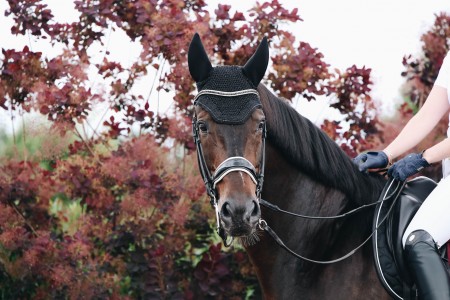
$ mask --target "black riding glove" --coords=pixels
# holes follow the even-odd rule
[[[372,151],[370,152],[362,153],[353,159],[353,161],[358,167],[361,172],[365,172],[369,169],[374,169],[385,168],[389,164],[389,160],[387,155],[382,151]]]
[[[424,168],[430,166],[430,165],[423,157],[421,153],[417,154],[410,154],[393,164],[391,168],[390,167],[388,171],[388,175],[393,177],[401,181],[405,181],[409,177],[415,174]]]

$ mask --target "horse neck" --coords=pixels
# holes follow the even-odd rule
[[[348,209],[349,201],[345,194],[335,188],[329,187],[311,178],[302,172],[283,157],[277,148],[268,143],[266,151],[267,164],[262,198],[286,210],[308,215],[332,216]],[[289,247],[296,252],[310,258],[320,260],[326,260],[344,255],[360,243],[367,234],[369,216],[370,212],[366,212],[359,216],[343,221],[328,221],[299,219],[268,210],[263,208],[262,217]],[[290,296],[298,296],[310,293],[311,297],[317,295],[318,283],[324,275],[338,277],[340,272],[345,276],[352,276],[354,266],[350,264],[348,260],[337,265],[316,265],[299,260],[290,255],[267,236],[263,235],[260,242],[253,246],[246,249],[256,269],[263,291],[267,298],[281,298],[285,297],[284,291],[295,286],[295,290]],[[352,260],[362,262],[357,267],[370,268],[372,261],[369,251],[357,251]],[[377,279],[372,269],[370,276],[372,285]],[[292,284],[286,283],[287,278],[291,278]],[[362,225],[367,230],[361,230]]]
[[[266,167],[262,198],[286,210],[306,215],[332,216],[362,204],[374,202],[381,191],[384,182],[380,179],[360,173],[343,151],[321,131],[284,102],[275,96],[261,84],[258,88],[266,117],[268,128],[268,137],[266,153]],[[256,269],[265,297],[269,299],[333,299],[337,292],[344,299],[364,298],[375,299],[389,299],[379,284],[373,265],[370,244],[356,252],[352,257],[337,264],[327,265],[316,265],[295,258],[280,247],[266,234],[262,234],[260,243],[246,248]],[[318,260],[328,260],[344,255],[360,243],[370,230],[371,210],[367,210],[344,220],[308,220],[296,218],[268,210],[262,207],[262,217],[268,224],[293,251],[310,258]],[[346,289],[342,287],[349,284],[353,285]],[[355,289],[359,291],[351,294]],[[330,293],[325,295],[324,290]]]
[[[286,210],[306,215],[315,216],[332,216],[337,215],[354,207],[356,205],[342,191],[332,186],[328,186],[304,173],[283,157],[278,150],[269,143],[266,150],[267,161],[262,198]],[[302,230],[302,238],[311,238],[317,241],[320,239],[322,243],[328,244],[334,233],[331,229],[326,232],[322,232],[324,227],[329,227],[335,223],[341,223],[340,221],[336,222],[332,220],[308,220],[300,218],[289,217],[279,213],[268,213],[266,221],[270,222],[279,227],[283,231],[297,231],[303,228],[308,228],[308,230]]]

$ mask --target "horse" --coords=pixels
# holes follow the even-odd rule
[[[190,74],[197,84],[198,93],[194,101],[193,131],[197,147],[199,168],[216,214],[218,232],[227,245],[232,238],[241,239],[255,269],[264,299],[387,299],[391,298],[379,282],[373,262],[373,251],[369,242],[345,259],[329,264],[319,264],[306,260],[296,258],[282,248],[262,229],[266,223],[272,228],[291,250],[313,260],[328,261],[344,255],[370,235],[373,215],[373,210],[367,209],[346,218],[332,219],[302,219],[286,216],[268,209],[260,204],[261,198],[286,210],[314,216],[331,216],[341,214],[360,206],[376,202],[387,180],[382,175],[361,173],[344,151],[320,129],[299,113],[285,100],[278,97],[260,82],[266,73],[269,57],[268,43],[265,37],[253,55],[244,66],[212,66],[198,34],[195,34],[189,46],[188,61]]]

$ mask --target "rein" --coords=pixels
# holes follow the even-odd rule
[[[260,203],[269,208],[299,217],[310,219],[332,219],[347,216],[363,208],[386,201],[393,199],[393,200],[385,216],[372,232],[362,243],[342,257],[332,260],[325,261],[315,260],[305,257],[296,253],[288,247],[270,227],[265,220],[261,219],[259,221],[259,225],[260,229],[266,231],[275,241],[282,248],[295,257],[310,262],[320,264],[332,264],[343,260],[353,255],[358,250],[364,246],[372,237],[378,229],[385,221],[391,212],[397,199],[404,187],[406,183],[397,181],[397,185],[392,193],[388,194],[395,180],[392,177],[386,184],[381,194],[384,195],[382,199],[372,204],[365,205],[342,215],[327,217],[314,217],[301,215],[281,210],[275,205],[271,204],[266,201]]]
[[[358,212],[363,209],[370,207],[375,206],[385,201],[384,199],[368,204],[362,205],[354,209],[339,215],[331,216],[311,216],[299,214],[288,211],[282,209],[278,206],[267,201],[261,198],[260,200],[260,204],[276,212],[280,212],[289,215],[296,217],[307,219],[335,219],[347,217],[353,214]]]

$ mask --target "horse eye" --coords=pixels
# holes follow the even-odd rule
[[[203,133],[207,133],[208,129],[206,123],[202,122],[198,122],[198,126],[199,130]]]
[[[261,121],[258,126],[258,131],[263,131],[263,130],[265,126],[265,121]]]

